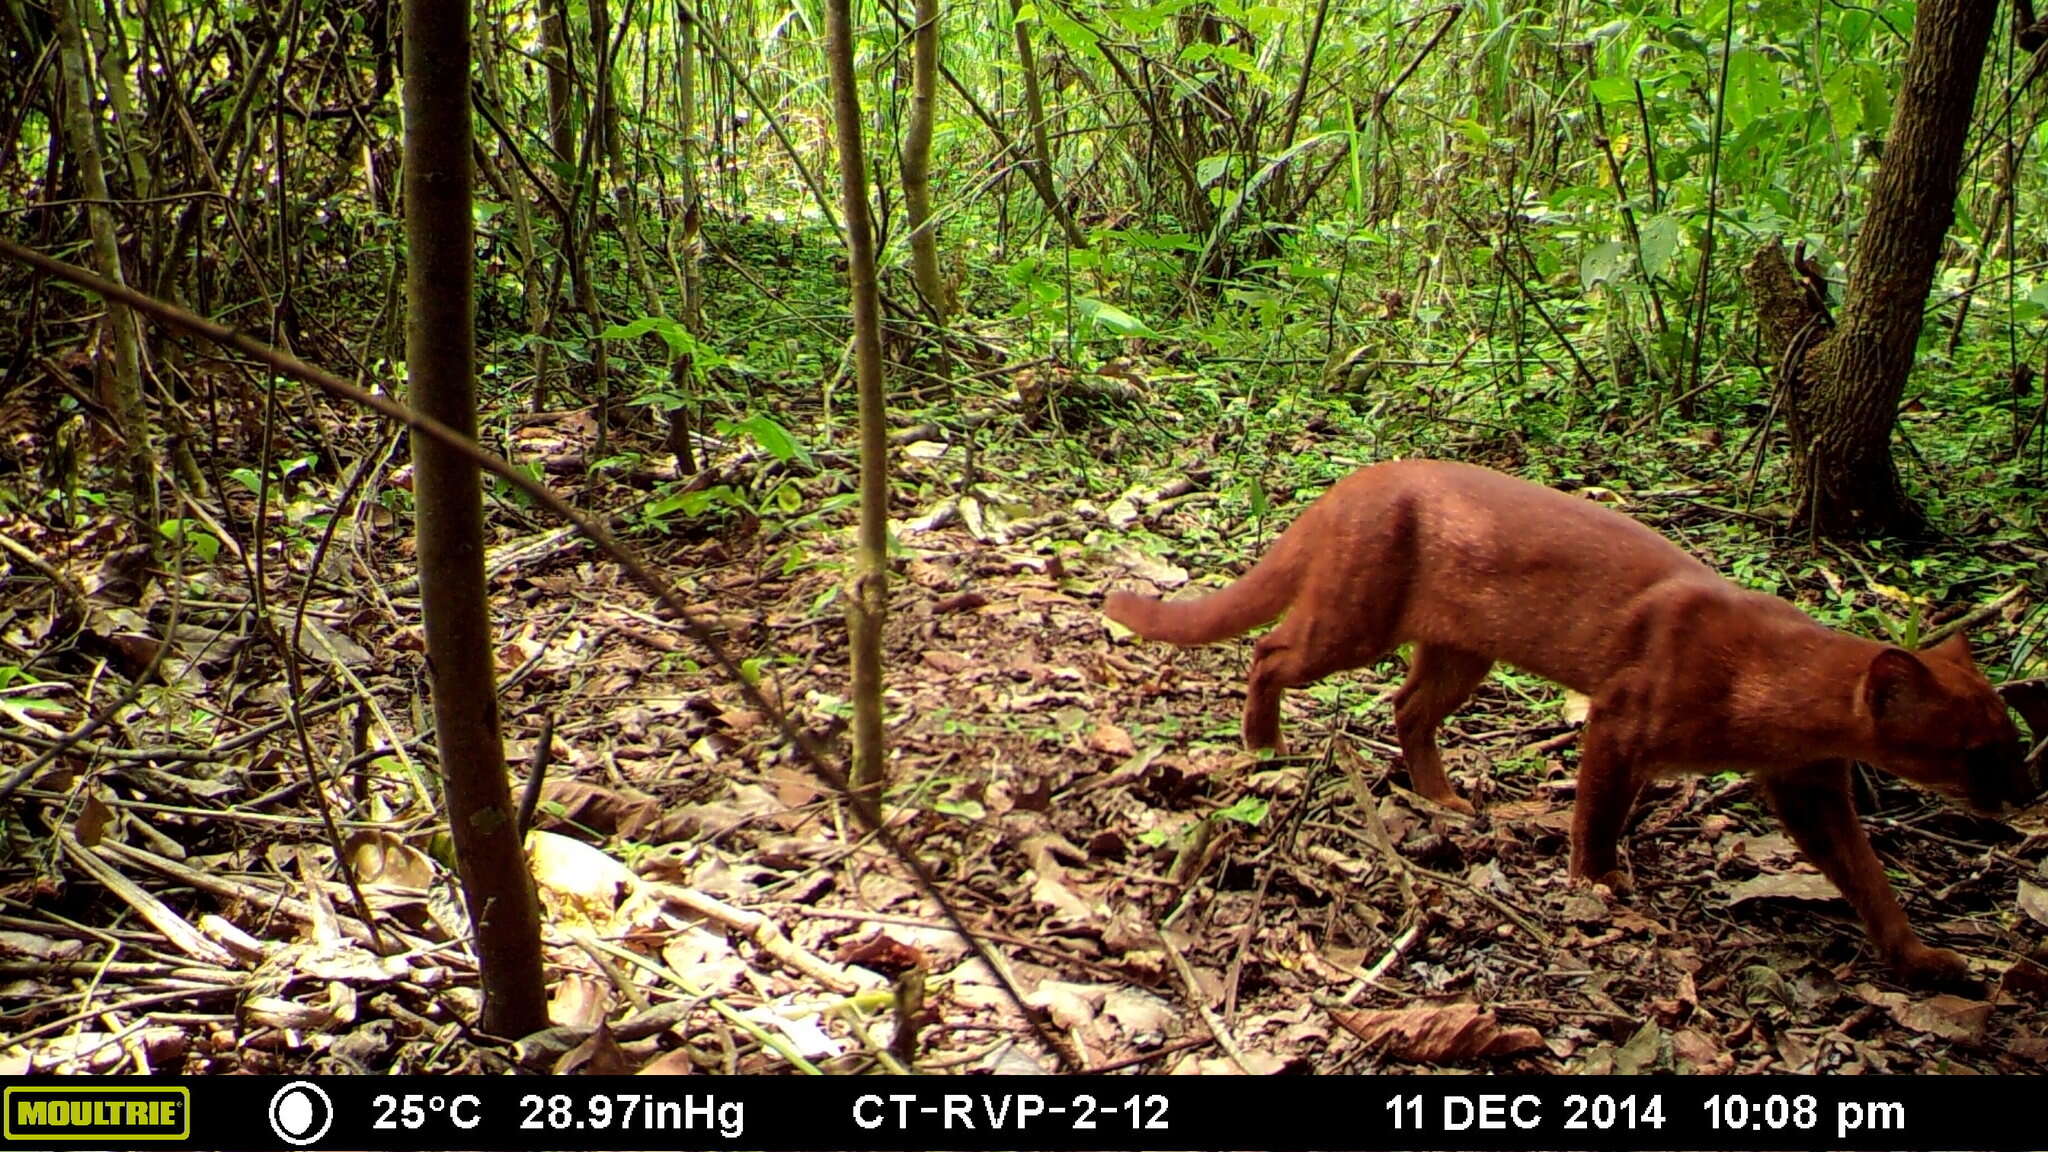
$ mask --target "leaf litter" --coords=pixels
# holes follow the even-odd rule
[[[2043,829],[2037,816],[2008,828],[1975,820],[1875,776],[1872,832],[1924,933],[1980,959],[1990,999],[1924,994],[1892,984],[1839,895],[1806,866],[1739,777],[1662,783],[1646,792],[1626,845],[1637,893],[1625,899],[1565,881],[1577,703],[1539,711],[1495,679],[1445,732],[1457,782],[1483,802],[1477,818],[1446,813],[1407,791],[1384,704],[1399,662],[1288,699],[1300,755],[1261,762],[1235,746],[1246,642],[1185,651],[1131,642],[1096,610],[1109,586],[1177,587],[1251,558],[1140,546],[1138,534],[1184,535],[1198,520],[1179,485],[1135,485],[1107,506],[1040,507],[995,488],[901,509],[888,642],[891,816],[1055,1031],[1093,1068],[1163,1072],[1397,1070],[1783,1072],[2038,1071],[2047,1052]],[[544,913],[554,1027],[501,1054],[457,1041],[477,1008],[467,926],[423,773],[417,597],[400,581],[311,600],[303,659],[323,677],[307,725],[339,776],[306,780],[284,716],[274,654],[242,635],[230,608],[190,606],[124,741],[87,740],[28,780],[0,893],[0,962],[6,963],[4,1071],[487,1070],[511,1061],[551,1071],[1051,1070],[1014,1007],[928,901],[660,614],[579,543],[554,532],[497,540],[493,561],[505,722],[515,776],[534,762],[543,713],[555,720],[530,856]],[[819,734],[842,737],[850,700],[838,590],[844,538],[818,532],[801,564],[744,531],[678,539],[666,557],[770,693]],[[100,580],[88,611],[31,581],[10,585],[0,629],[17,649],[86,627],[139,674],[161,619],[132,585]],[[13,764],[105,702],[86,662],[0,692]],[[317,785],[343,815],[344,859],[334,862],[307,795]],[[942,453],[901,455],[905,488],[943,489]],[[61,571],[91,572],[90,548],[49,541]],[[208,603],[234,604],[235,587],[200,572]],[[361,922],[342,871],[360,887],[378,930]]]

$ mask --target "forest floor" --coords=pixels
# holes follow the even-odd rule
[[[1677,779],[1647,793],[1625,842],[1634,895],[1566,883],[1576,723],[1559,689],[1497,674],[1445,728],[1453,778],[1480,812],[1458,817],[1408,792],[1386,705],[1401,661],[1288,695],[1289,757],[1256,759],[1235,739],[1249,639],[1185,651],[1113,634],[1098,609],[1109,587],[1178,588],[1244,570],[1285,520],[1217,530],[1200,444],[1143,481],[1091,499],[1057,461],[981,460],[936,437],[900,437],[888,665],[891,818],[1031,1002],[1088,1067],[1149,1071],[2038,1072],[2048,1060],[2047,974],[2031,959],[2048,919],[2048,828],[2037,811],[2009,825],[1977,819],[1867,770],[1860,807],[1920,931],[1976,959],[1983,999],[1901,988],[1872,954],[1854,917],[1737,776]],[[457,1037],[476,1009],[473,962],[420,761],[426,679],[408,537],[362,517],[365,535],[335,552],[307,605],[307,740],[336,783],[346,864],[385,935],[381,948],[362,926],[319,819],[277,658],[252,630],[241,567],[198,572],[155,673],[131,638],[163,635],[163,581],[141,588],[100,534],[18,516],[4,531],[79,586],[64,596],[19,564],[0,601],[0,633],[21,652],[76,630],[81,638],[0,696],[11,766],[120,691],[119,671],[149,676],[130,712],[31,780],[0,887],[0,948],[8,967],[2,1071],[458,1070],[496,1066]],[[1055,1070],[1052,1058],[926,894],[648,598],[593,549],[500,503],[490,521],[505,729],[515,779],[529,772],[544,718],[554,733],[534,855],[558,1029],[520,1047],[527,1067],[588,1071],[866,1069],[904,1058],[927,1070]],[[728,515],[714,533],[636,534],[796,720],[843,747],[849,696],[842,586],[849,510],[799,531]],[[1709,480],[1676,498],[1604,494],[1667,532],[1737,502]],[[588,422],[531,418],[512,438],[525,459],[575,456]],[[922,974],[922,1005],[903,1038],[884,993],[907,971]],[[767,456],[727,453],[721,476],[795,475]],[[1515,469],[1515,451],[1475,443],[1466,458]],[[1273,451],[1329,451],[1309,432]],[[588,492],[590,504],[617,507],[616,487]]]

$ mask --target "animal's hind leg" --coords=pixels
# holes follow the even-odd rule
[[[1440,722],[1466,700],[1491,670],[1491,659],[1453,646],[1416,644],[1407,678],[1394,697],[1397,734],[1415,789],[1426,798],[1456,811],[1472,813],[1473,805],[1458,795],[1444,772],[1435,736]]]
[[[1248,680],[1242,732],[1246,746],[1255,749],[1279,749],[1280,698],[1286,688],[1311,683],[1333,673],[1374,663],[1391,647],[1382,625],[1352,615],[1346,627],[1312,609],[1318,598],[1306,593],[1280,625],[1255,644]]]

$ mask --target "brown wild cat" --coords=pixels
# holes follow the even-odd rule
[[[1917,653],[1830,630],[1781,599],[1736,587],[1651,529],[1591,501],[1467,464],[1410,459],[1367,467],[1342,480],[1308,508],[1248,573],[1220,592],[1171,603],[1122,591],[1106,598],[1106,615],[1143,637],[1187,646],[1231,638],[1285,613],[1285,621],[1254,645],[1242,728],[1248,747],[1278,746],[1281,692],[1338,671],[1377,663],[1401,643],[1414,643],[1408,676],[1394,697],[1397,735],[1416,790],[1450,809],[1472,812],[1444,774],[1434,733],[1499,661],[1576,689],[1592,701],[1581,742],[1569,871],[1627,890],[1617,866],[1617,840],[1640,786],[1658,773],[1748,770],[1805,854],[1851,902],[1884,958],[1906,979],[1926,983],[1968,982],[1968,964],[1956,951],[1925,946],[1913,932],[1854,811],[1849,762],[1860,759],[1985,812],[2031,801],[2040,790],[2022,759],[2017,729],[1960,636]]]

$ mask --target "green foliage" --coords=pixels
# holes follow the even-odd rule
[[[693,520],[716,508],[727,508],[745,512],[752,511],[748,503],[728,485],[716,485],[705,488],[675,492],[651,501],[643,507],[641,514],[643,522],[651,526],[660,526],[675,516]]]
[[[159,531],[168,542],[188,550],[189,554],[203,564],[211,564],[217,557],[221,547],[219,539],[204,529],[200,522],[186,519],[167,519],[159,523]]]
[[[809,465],[811,458],[800,442],[780,424],[765,415],[757,414],[738,421],[719,421],[716,428],[721,434],[747,437],[777,460],[785,462],[795,460]]]

